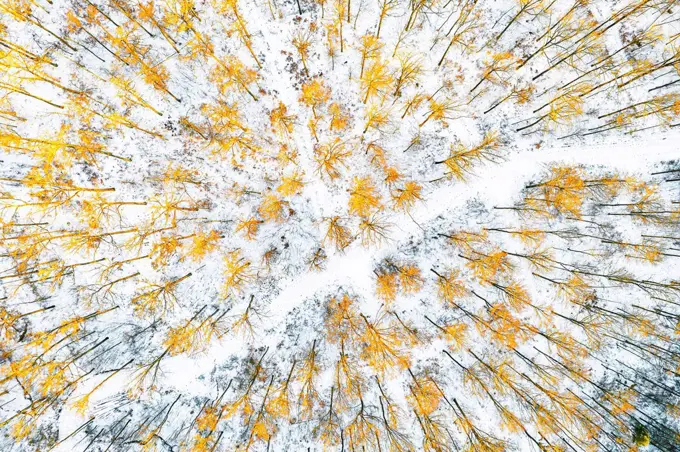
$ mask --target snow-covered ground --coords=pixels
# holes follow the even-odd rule
[[[368,1],[88,2],[2,2],[0,113],[0,298],[3,326],[0,410],[1,450],[489,450],[630,450],[644,429],[651,438],[650,451],[677,448],[679,226],[677,171],[680,141],[675,1]],[[453,300],[442,292],[442,274],[455,275],[463,290]],[[505,264],[485,273],[474,265],[496,252]],[[364,228],[372,222],[386,231],[382,240],[368,240]],[[347,244],[332,240],[329,224],[345,227]],[[443,333],[446,326],[463,328],[462,346]],[[527,292],[521,307],[504,290],[513,287]],[[401,206],[398,196],[416,186],[413,202]],[[272,402],[281,393],[290,397],[290,411]],[[559,174],[578,175],[555,182],[555,193],[545,181]],[[415,272],[415,289],[407,290],[406,267]],[[384,281],[394,281],[395,296],[385,295]],[[471,232],[461,244],[445,236]],[[370,331],[385,335],[382,351]],[[347,308],[336,303],[346,295],[354,302]],[[634,216],[649,209],[656,217]]]

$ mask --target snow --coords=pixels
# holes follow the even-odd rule
[[[436,33],[444,17],[426,10],[398,47],[420,57],[426,70],[417,85],[408,87],[400,98],[376,96],[365,105],[359,79],[361,35],[375,32],[377,4],[363,0],[352,5],[353,22],[343,27],[344,51],[329,59],[324,28],[334,11],[328,2],[321,20],[319,5],[301,1],[302,16],[295,2],[271,2],[279,13],[273,17],[267,2],[237,2],[262,67],[252,86],[258,101],[235,89],[222,95],[211,71],[218,65],[209,58],[187,59],[191,32],[175,33],[182,55],[177,55],[158,32],[153,38],[134,31],[149,48],[146,58],[169,71],[168,89],[182,99],[180,103],[149,85],[133,68],[121,66],[97,44],[90,47],[105,63],[81,49],[73,55],[57,49],[50,53],[60,64],[51,74],[62,82],[92,86],[93,108],[124,113],[143,128],[163,135],[163,139],[122,125],[113,127],[97,115],[90,125],[82,112],[69,117],[37,100],[14,94],[9,99],[19,115],[30,118],[16,128],[22,136],[55,139],[63,122],[74,128],[63,133],[66,141],[78,139],[78,132],[95,126],[108,152],[131,159],[97,158],[96,165],[75,163],[64,171],[78,187],[116,187],[111,201],[145,201],[147,206],[124,206],[120,217],[96,232],[163,226],[162,220],[150,226],[152,207],[173,197],[198,206],[197,212],[180,212],[175,232],[182,237],[215,228],[224,236],[217,249],[197,263],[174,254],[167,265],[157,267],[147,258],[127,264],[108,281],[139,272],[139,276],[117,286],[114,299],[89,302],[77,288],[98,282],[98,266],[79,269],[54,293],[36,286],[13,293],[13,285],[0,280],[0,297],[8,296],[7,306],[19,306],[43,295],[58,307],[49,315],[29,321],[35,331],[48,330],[64,319],[117,305],[117,309],[91,322],[87,328],[96,336],[108,336],[114,351],[74,367],[74,376],[93,370],[60,404],[48,425],[58,430],[54,437],[63,440],[96,413],[93,430],[61,442],[55,450],[78,450],[104,430],[97,447],[115,442],[113,425],[122,416],[130,421],[129,438],[139,440],[132,429],[182,396],[161,432],[181,451],[180,441],[202,404],[217,397],[231,380],[236,383],[226,397],[234,400],[245,388],[255,358],[267,350],[265,366],[278,381],[284,379],[293,359],[300,359],[318,339],[323,370],[318,391],[326,404],[340,347],[324,340],[328,300],[349,292],[366,318],[374,320],[386,309],[376,295],[376,268],[386,259],[417,264],[426,282],[419,294],[398,297],[392,309],[432,336],[410,354],[414,371],[429,371],[446,382],[449,396],[461,401],[486,432],[498,432],[499,418],[488,401],[469,396],[458,371],[440,356],[446,341],[435,336],[423,315],[438,320],[464,319],[460,312],[442,307],[429,268],[459,267],[472,288],[479,286],[450,245],[436,234],[521,224],[516,215],[493,209],[518,203],[526,185],[545,176],[552,166],[580,166],[594,174],[622,174],[658,182],[650,173],[679,158],[680,131],[650,118],[629,129],[587,136],[589,128],[606,123],[597,117],[650,97],[649,88],[673,80],[670,72],[650,81],[644,79],[623,90],[585,97],[585,112],[574,121],[551,129],[516,130],[543,115],[534,110],[555,96],[557,86],[579,74],[566,63],[537,82],[536,98],[526,106],[508,100],[488,115],[482,113],[505,95],[507,89],[484,81],[474,103],[465,104],[488,56],[485,50],[452,49],[442,67],[436,66],[448,42]],[[261,316],[256,319],[254,338],[227,332],[200,351],[163,357],[155,389],[133,394],[129,387],[137,368],[162,355],[168,330],[183,324],[203,308],[219,313],[227,323],[246,310],[251,299]],[[370,176],[384,201],[390,239],[367,248],[357,239],[341,252],[325,240],[327,217],[338,216],[356,233],[359,220],[348,214],[347,204],[353,177]],[[184,120],[203,126],[209,121],[204,105],[217,105],[222,100],[238,106],[244,123],[261,153],[233,163],[230,156],[219,157],[216,138],[204,139],[184,125]],[[299,101],[302,83],[321,77],[333,93],[330,102],[337,102],[352,116],[348,129],[335,134],[322,122],[318,143],[307,126],[312,110]],[[289,197],[284,221],[262,223],[254,242],[235,232],[237,222],[257,214],[263,194],[274,193],[281,177],[295,170],[302,171],[305,185],[300,194]],[[258,66],[230,24],[233,18],[215,12],[223,4],[196,3],[202,19],[193,25],[212,40],[217,58],[237,57],[251,70]],[[502,143],[497,161],[476,164],[464,182],[447,178],[439,161],[447,158],[451,144],[473,145],[489,131],[498,131]],[[366,149],[371,142],[387,150],[387,164],[422,186],[422,199],[407,214],[390,208],[390,188]],[[138,317],[130,301],[146,282],[161,283],[190,274],[178,288],[176,307],[160,316]],[[117,262],[149,253],[161,234],[149,237],[138,254],[122,247],[123,240],[113,238],[90,256],[53,245],[45,254],[71,264],[102,258]],[[427,102],[414,114],[401,118],[404,99],[419,92],[431,94],[443,88],[441,96],[461,102],[452,120],[427,120]],[[338,137],[353,151],[335,181],[317,171],[315,148]],[[256,278],[239,291],[224,293],[224,254],[237,250],[250,262]],[[555,20],[571,5],[556,1],[553,18],[519,20],[502,42],[524,56],[533,48],[534,21]],[[602,261],[603,268],[624,268],[658,279],[680,280],[680,267],[667,260],[658,268],[613,254]],[[321,447],[305,423],[281,426],[272,443],[273,451]],[[405,2],[382,23],[383,53],[393,71],[398,59],[390,57],[410,12]],[[485,27],[477,37],[478,44],[489,42],[515,5],[505,0],[483,4]],[[147,108],[126,106],[109,80],[114,73],[127,75],[145,100],[164,113],[162,117]],[[32,155],[0,150],[0,177],[23,177],[37,162]],[[290,141],[273,134],[268,114],[282,102],[297,119]],[[77,207],[45,215],[52,231],[70,231],[84,225]],[[64,14],[75,5],[57,0],[45,11],[35,12],[47,28],[64,32]],[[8,36],[30,48],[43,47],[50,36],[34,39],[35,27],[9,20]],[[291,41],[293,34],[316,24],[306,74]],[[653,20],[650,14],[615,28],[606,38],[610,53],[621,47],[631,27],[643,29]],[[201,184],[172,184],[158,181],[169,164],[181,164],[185,171],[197,171]],[[372,105],[389,106],[392,122],[383,130],[365,130],[365,114]],[[78,414],[70,402],[94,389],[108,373],[132,359],[136,361],[96,390],[86,414]],[[30,83],[32,92],[72,110],[75,106],[61,90],[46,83]],[[516,264],[533,299],[556,298],[554,291],[530,278],[528,264]],[[390,393],[405,409],[409,376],[403,371],[384,382]],[[222,424],[224,450],[243,440],[241,420],[231,419]],[[654,307],[653,300],[626,288],[617,292],[602,289],[628,308],[635,302]],[[548,66],[550,60],[540,55],[511,81],[519,87]],[[613,223],[612,233],[639,242],[641,227],[627,218]],[[470,344],[484,356],[502,355],[489,337],[475,332]],[[27,401],[17,386],[10,387],[2,417],[21,409]],[[623,2],[595,1],[587,8],[599,20],[606,20]],[[299,152],[297,163],[286,163],[275,159],[282,143]],[[421,428],[411,415],[405,416],[406,433],[419,446]],[[328,257],[320,270],[309,269],[309,257],[321,247]],[[31,189],[4,182],[1,190],[29,198]],[[677,189],[661,182],[663,199],[677,200]],[[511,251],[520,245],[506,237],[494,237],[494,242]],[[644,365],[626,352],[608,352],[642,369]],[[657,57],[663,50],[658,42],[641,51],[645,57]],[[599,379],[609,376],[599,362],[588,362]],[[31,444],[12,444],[4,438],[6,450],[31,450]],[[273,249],[276,255],[271,268],[264,264],[263,255]],[[233,195],[235,184],[252,191],[239,199]],[[0,257],[1,271],[11,272],[15,263]],[[375,409],[378,389],[372,385],[366,391]],[[363,361],[358,366],[368,378],[376,373]],[[529,450],[528,439],[514,437],[520,450]],[[123,22],[121,13],[108,5],[112,17]],[[422,134],[421,143],[408,148],[415,134]],[[565,321],[555,324],[583,336]],[[671,36],[677,25],[669,22],[664,32]],[[590,57],[572,63],[589,68]],[[547,345],[537,337],[525,345]],[[579,309],[558,305],[570,315]],[[549,226],[559,227],[563,219],[552,219]],[[258,392],[266,388],[265,381],[257,381]],[[74,61],[91,70],[89,76]],[[563,389],[577,387],[567,381]]]

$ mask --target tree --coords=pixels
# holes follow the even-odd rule
[[[339,132],[345,130],[349,126],[349,122],[351,118],[345,109],[339,104],[335,102],[329,105],[329,112],[331,115],[330,130],[334,132]]]
[[[366,121],[363,133],[364,134],[371,129],[375,129],[379,132],[383,132],[386,126],[390,125],[390,115],[391,111],[389,107],[382,107],[378,105],[370,105],[366,111]]]
[[[312,38],[311,34],[309,30],[299,31],[294,35],[292,39],[292,43],[299,55],[304,68],[306,73],[310,72],[307,66],[307,62],[309,55],[309,48],[312,43]]]
[[[476,38],[475,34],[482,28],[482,15],[479,10],[475,10],[476,2],[472,0],[465,0],[461,5],[456,19],[446,34],[446,38],[450,36],[449,42],[441,58],[438,63],[438,67],[442,65],[450,49],[455,46],[459,46],[468,51],[473,51],[472,46]]]
[[[256,71],[246,67],[238,57],[234,56],[230,56],[221,61],[221,64],[214,66],[211,72],[211,79],[219,88],[222,94],[226,94],[233,90],[246,93],[255,101],[259,100],[251,90],[249,86],[256,82],[258,76]]]
[[[380,0],[380,8],[378,25],[376,33],[376,38],[379,38],[382,25],[384,20],[389,14],[393,10],[398,6],[398,2],[394,0]]]
[[[376,296],[388,304],[396,299],[398,288],[398,281],[396,273],[385,272],[377,275],[376,280]]]
[[[468,329],[468,325],[460,321],[450,325],[440,325],[425,316],[426,320],[436,327],[442,337],[450,344],[449,349],[453,351],[461,351],[466,344],[468,339],[467,331]]]
[[[385,320],[385,316],[381,315],[376,319],[375,323],[371,322],[362,314],[362,318],[365,324],[365,329],[362,338],[364,345],[361,352],[362,358],[381,375],[408,367],[409,359],[407,352],[402,349],[404,342],[400,330],[389,322]]]
[[[203,260],[205,256],[218,248],[218,241],[224,238],[218,231],[214,229],[208,232],[197,232],[192,238],[192,242],[191,247],[186,256],[193,261],[196,262]]]
[[[471,88],[470,92],[474,91],[485,81],[503,86],[507,86],[509,77],[508,72],[517,62],[517,58],[510,52],[501,52],[492,54],[491,59],[485,62],[480,80]],[[536,0],[528,0],[532,2]]]
[[[394,77],[395,88],[393,94],[396,97],[401,96],[404,90],[413,85],[417,84],[424,71],[421,59],[418,57],[408,53],[399,54],[399,68]]]
[[[295,378],[300,386],[298,398],[298,412],[299,418],[303,420],[310,419],[314,411],[319,399],[319,395],[316,388],[317,380],[321,369],[317,360],[316,341],[315,339],[312,344],[311,348],[302,361],[299,369]]]
[[[335,408],[337,414],[340,415],[345,413],[360,402],[361,395],[365,390],[366,385],[363,377],[357,367],[357,361],[348,355],[345,351],[344,341],[340,341],[341,349],[339,357],[335,367],[334,380],[334,384],[333,388],[337,388]]]
[[[362,79],[364,74],[364,69],[366,61],[375,59],[380,57],[380,51],[383,46],[383,44],[376,35],[368,34],[361,37],[361,45],[360,49],[361,57],[361,66],[359,78]]]
[[[340,167],[346,167],[345,160],[352,155],[352,150],[346,148],[347,144],[336,137],[333,141],[315,146],[314,153],[314,157],[317,164],[317,172],[326,176],[332,180],[341,177]]]
[[[348,227],[343,225],[339,216],[335,216],[326,219],[327,227],[327,231],[323,241],[324,243],[328,241],[335,246],[337,251],[342,251],[354,241],[354,237]]]
[[[372,61],[366,69],[361,78],[361,87],[364,93],[363,102],[366,103],[371,98],[379,94],[383,94],[387,93],[394,80],[391,74],[390,74],[386,63],[377,58]]]
[[[499,156],[497,151],[500,145],[500,140],[495,132],[487,132],[479,144],[469,147],[462,144],[452,145],[449,157],[444,160],[435,162],[435,164],[444,164],[448,171],[446,177],[455,178],[461,180],[465,180],[465,178],[475,164],[485,161],[495,162]]]
[[[300,193],[302,190],[305,184],[303,180],[303,173],[297,170],[291,174],[287,176],[283,176],[281,179],[281,183],[277,189],[280,194],[285,197],[291,197]]]
[[[638,446],[645,447],[650,444],[650,435],[647,429],[641,424],[637,424],[634,429],[633,438],[633,442]]]
[[[159,315],[170,309],[172,309],[177,302],[177,298],[175,292],[179,284],[193,275],[190,273],[168,282],[159,284],[153,283],[146,283],[132,299],[131,302],[137,314],[141,316],[152,315]]]
[[[355,177],[353,180],[353,185],[350,191],[350,195],[348,203],[348,209],[350,214],[356,215],[362,217],[367,217],[382,207],[380,201],[380,196],[375,186],[372,182],[369,177]]]
[[[331,95],[331,91],[320,78],[315,78],[302,85],[302,93],[300,97],[300,101],[312,109],[313,116],[316,118],[319,115],[317,109],[327,103]]]
[[[249,340],[253,340],[255,336],[255,327],[254,322],[262,319],[262,314],[258,308],[254,305],[254,295],[251,296],[245,310],[240,314],[234,317],[231,327],[231,331],[244,337]]]
[[[340,431],[341,433],[340,420],[334,409],[334,396],[335,386],[331,387],[329,408],[325,415],[321,418],[319,423],[315,428],[315,432],[326,448],[327,447],[336,447],[341,440]]]
[[[467,290],[464,284],[459,278],[459,272],[455,270],[450,270],[441,274],[433,269],[430,270],[437,276],[438,295],[440,299],[445,302],[450,303],[466,294]]]
[[[170,356],[174,356],[179,354],[194,353],[206,350],[212,338],[218,335],[217,324],[213,317],[217,312],[216,310],[197,324],[197,320],[205,308],[203,308],[184,324],[170,329],[167,334],[164,344]]]
[[[550,8],[551,5],[545,6],[543,0],[519,0],[519,9],[497,36],[493,39],[498,42],[501,38],[510,27],[514,23],[524,14],[536,15],[544,12]]]
[[[394,207],[407,213],[414,207],[417,202],[422,200],[421,193],[422,187],[414,181],[406,181],[401,188],[397,188],[393,191],[392,196]]]
[[[288,114],[288,109],[281,101],[278,106],[271,111],[270,116],[270,121],[272,126],[277,134],[282,137],[289,138],[294,130],[294,124],[296,119],[295,115]]]
[[[244,286],[254,278],[254,275],[250,266],[250,262],[241,255],[241,250],[237,250],[226,253],[224,260],[225,267],[224,272],[225,279],[223,288],[224,288],[225,297],[233,293],[237,293],[244,289]]]
[[[258,209],[259,215],[266,221],[284,222],[285,218],[285,209],[287,202],[281,199],[275,193],[270,193],[265,195]]]

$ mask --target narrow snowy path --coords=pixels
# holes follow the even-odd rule
[[[490,205],[509,205],[516,199],[527,180],[554,162],[573,164],[602,165],[630,173],[645,171],[656,162],[680,158],[680,132],[661,139],[645,138],[644,148],[633,142],[608,145],[599,145],[583,147],[560,147],[519,152],[510,156],[502,163],[478,168],[476,173],[481,176],[472,177],[466,182],[444,182],[412,211],[412,217],[422,226],[448,210],[462,207],[470,200],[478,198]],[[411,219],[405,215],[392,220],[398,223],[398,227],[393,228],[390,243],[384,245],[382,249],[366,249],[355,243],[344,253],[329,256],[325,270],[298,275],[270,302],[271,310],[274,316],[268,320],[272,326],[285,319],[289,312],[306,299],[321,291],[344,285],[359,293],[372,293],[374,257],[386,249],[395,249],[400,242],[423,233]],[[678,143],[675,148],[668,143]]]

